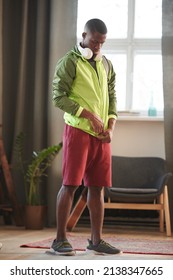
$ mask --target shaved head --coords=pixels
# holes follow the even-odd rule
[[[84,29],[85,33],[86,32],[90,31],[92,33],[97,32],[101,34],[107,34],[107,28],[105,24],[102,20],[94,18],[95,19],[92,19],[86,22]]]

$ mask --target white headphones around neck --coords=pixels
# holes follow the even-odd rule
[[[89,48],[83,48],[79,45],[78,44],[78,49],[84,58],[88,60],[92,58],[93,54],[92,50]],[[97,61],[101,60],[102,56],[101,52],[100,54],[99,52],[94,59],[96,61]]]

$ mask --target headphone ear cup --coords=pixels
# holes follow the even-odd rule
[[[88,60],[92,58],[93,54],[92,50],[89,48],[83,48],[79,45],[78,44],[78,48],[83,57]],[[96,61],[98,61],[102,59],[102,54],[100,53],[98,53],[94,59]]]
[[[88,48],[82,48],[79,44],[78,48],[80,52],[85,59],[87,59],[87,60],[92,58],[93,54],[92,50]]]
[[[83,50],[83,54],[82,52],[83,57],[87,59],[91,59],[93,55],[93,54],[92,50],[88,48],[84,48]]]

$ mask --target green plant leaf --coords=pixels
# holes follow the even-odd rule
[[[39,188],[40,187],[40,183],[43,177],[47,176],[47,168],[51,166],[52,162],[55,158],[61,149],[63,144],[61,142],[57,145],[50,146],[37,152],[38,151],[33,151],[32,157],[29,164],[24,160],[24,141],[25,136],[23,132],[20,132],[17,136],[15,141],[14,150],[14,154],[15,168],[21,171],[21,173],[23,177],[25,192],[26,199],[26,203],[30,205],[37,205],[41,204],[41,196]]]
[[[39,201],[36,202],[35,196],[36,197],[38,197],[38,188],[40,181],[43,176],[46,176],[46,171],[47,169],[51,164],[54,159],[61,149],[62,147],[62,142],[57,145],[54,145],[49,147],[42,150],[37,153],[34,152],[33,157],[31,164],[29,164],[26,174],[26,181],[27,181],[29,185],[28,192],[28,196],[27,203],[30,204],[34,203],[39,203]]]

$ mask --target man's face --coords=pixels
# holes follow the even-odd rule
[[[89,31],[87,32],[85,32],[82,34],[83,38],[83,47],[85,47],[86,49],[86,47],[91,49],[93,53],[93,54],[97,55],[100,51],[103,44],[105,43],[106,39],[106,34],[103,34],[96,32],[93,33]]]

